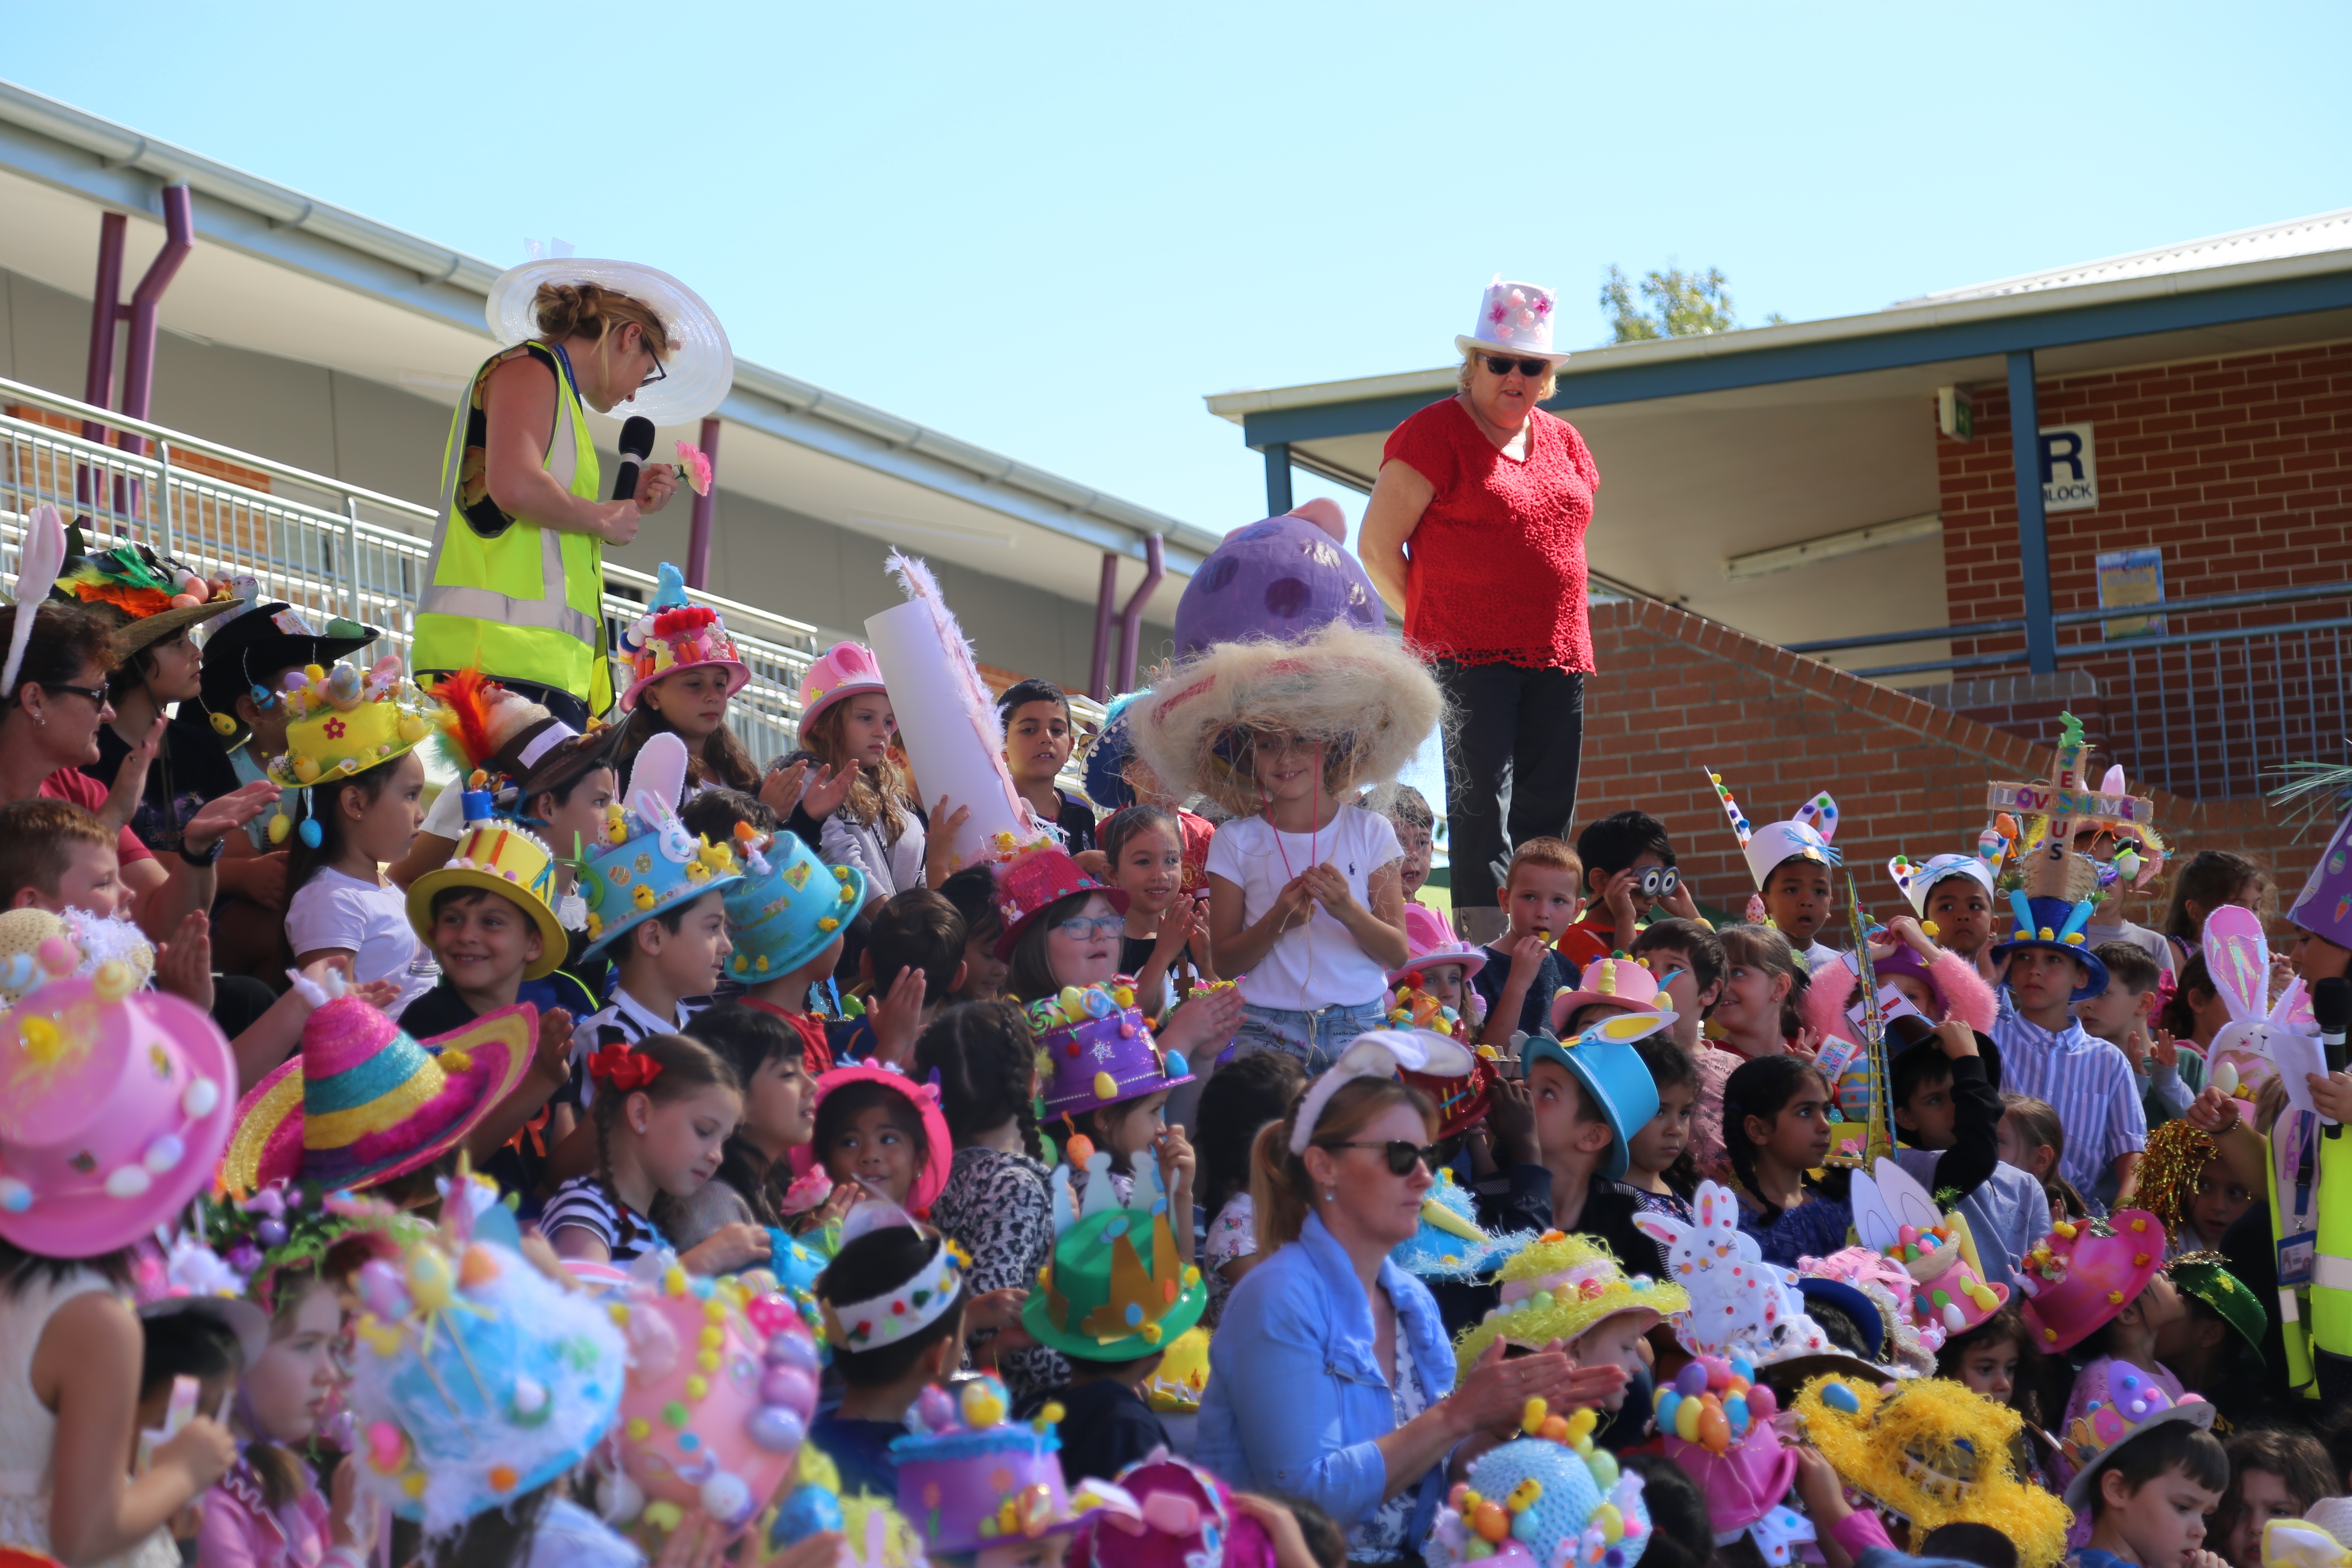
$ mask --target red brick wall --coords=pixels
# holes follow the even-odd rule
[[[2040,381],[2041,425],[2092,424],[2101,505],[2049,515],[2046,521],[2053,610],[2097,609],[2095,556],[2105,550],[2160,547],[2168,600],[2340,583],[2352,574],[2352,342]],[[2111,748],[2133,773],[2202,797],[2255,793],[2280,762],[2314,756],[2340,761],[2352,652],[2339,630],[2158,650],[2116,651],[2061,663],[2100,681]],[[2015,617],[2022,612],[2007,389],[1975,389],[1976,439],[1937,439],[1948,611],[1953,625]],[[2345,618],[2352,605],[2343,597],[2168,616],[2169,635]],[[1954,656],[2021,650],[2021,635],[1955,640]],[[2060,647],[2101,643],[2099,622],[2059,628]]]
[[[1903,910],[1884,864],[1898,849],[1915,857],[1972,847],[1984,820],[1988,781],[2046,777],[2054,759],[2047,748],[1652,600],[1596,606],[1591,618],[1599,673],[1588,678],[1578,826],[1619,810],[1641,808],[1663,819],[1702,903],[1738,911],[1753,884],[1703,770],[1718,771],[1754,824],[1786,817],[1815,789],[1837,797],[1843,816],[1836,838],[1865,905],[1883,918]],[[2291,898],[2317,855],[2332,822],[2301,841],[2258,799],[2192,803],[2159,794],[2158,825],[2179,858],[2203,847],[2236,849],[2272,869]],[[2160,924],[2163,888],[2126,907],[2130,918]]]

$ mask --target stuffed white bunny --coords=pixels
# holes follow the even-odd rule
[[[1832,1349],[1826,1332],[1808,1316],[1789,1271],[1762,1261],[1757,1241],[1739,1229],[1738,1198],[1729,1188],[1702,1181],[1692,1202],[1696,1223],[1688,1224],[1667,1215],[1643,1211],[1633,1215],[1635,1225],[1666,1252],[1669,1280],[1689,1291],[1690,1305],[1671,1317],[1678,1341],[1693,1354],[1729,1355],[1736,1351],[1758,1365]]]

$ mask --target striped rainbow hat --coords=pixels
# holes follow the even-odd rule
[[[381,1011],[344,991],[339,972],[330,971],[324,982],[297,981],[315,1007],[304,1026],[300,1053],[257,1082],[237,1107],[237,1120],[220,1165],[220,1186],[233,1194],[247,1194],[282,1178],[350,1190],[373,1185],[427,1164],[460,1142],[515,1089],[529,1068],[537,1031],[537,1009],[526,1003],[485,1016],[464,1028],[420,1044]]]

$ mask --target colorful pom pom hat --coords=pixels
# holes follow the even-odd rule
[[[1051,1058],[1052,1075],[1043,1087],[1043,1101],[1048,1120],[1144,1097],[1193,1079],[1182,1053],[1162,1051],[1135,998],[1131,982],[1123,978],[1106,984],[1065,988],[1059,995],[1029,1004],[1026,1010],[1040,1055]]]
[[[1232,1489],[1216,1475],[1161,1449],[1123,1470],[1117,1479],[1117,1488],[1133,1500],[1137,1514],[1107,1505],[1081,1525],[1074,1536],[1066,1561],[1069,1568],[1275,1568],[1277,1555],[1271,1538],[1255,1518],[1235,1509]]]
[[[741,880],[730,844],[716,845],[686,830],[675,811],[683,793],[688,760],[684,742],[673,732],[653,736],[641,750],[631,771],[632,801],[628,808],[616,802],[609,807],[603,842],[593,849],[577,884],[588,904],[588,954],[594,955],[646,919]]]
[[[28,1252],[61,1258],[92,1258],[130,1245],[158,1228],[206,1185],[230,1132],[236,1070],[226,1038],[205,1013],[171,994],[138,991],[131,966],[113,961],[86,978],[70,975],[80,954],[61,939],[51,939],[38,956],[52,977],[0,1018],[0,1238]]]
[[[1500,1305],[1462,1332],[1456,1342],[1457,1366],[1464,1376],[1493,1341],[1499,1339],[1513,1346],[1538,1348],[1554,1340],[1575,1341],[1608,1319],[1634,1313],[1653,1323],[1690,1308],[1688,1292],[1676,1285],[1660,1284],[1644,1276],[1628,1277],[1607,1249],[1584,1237],[1551,1230],[1511,1256],[1500,1270]]]
[[[834,646],[813,663],[804,676],[799,692],[800,715],[798,724],[803,732],[818,715],[835,704],[852,696],[871,692],[887,692],[878,666],[868,649],[855,642],[845,641]]]
[[[497,817],[489,791],[468,791],[463,801],[466,826],[448,862],[418,877],[406,893],[406,910],[412,929],[429,944],[434,938],[434,898],[451,888],[479,889],[505,898],[530,920],[541,941],[542,953],[524,967],[523,980],[542,980],[561,967],[568,953],[568,936],[551,900],[554,892],[554,858],[547,845],[529,830]]]
[[[1564,987],[1554,994],[1548,1012],[1553,1035],[1561,1035],[1569,1018],[1586,1006],[1604,1004],[1636,1013],[1648,1009],[1671,1008],[1671,1000],[1664,1000],[1655,976],[1645,964],[1620,952],[1588,964],[1575,989]]]
[[[407,753],[436,730],[437,703],[404,677],[399,655],[385,655],[364,673],[354,665],[338,664],[331,672],[318,666],[286,672],[281,684],[289,718],[285,753],[268,759],[267,773],[282,788],[306,788],[355,774]]]
[[[2042,948],[2062,952],[2082,963],[2088,979],[2072,993],[2071,1001],[2081,1002],[2101,994],[2109,983],[2105,964],[2089,947],[2084,930],[2096,906],[2089,899],[2074,902],[2054,898],[2027,898],[2022,892],[2013,891],[2009,895],[2010,913],[2014,927],[2009,938],[1990,947],[1990,956],[1997,961],[2019,948]]]
[[[1635,1568],[1646,1550],[1652,1529],[1640,1473],[1620,1470],[1613,1454],[1594,1447],[1590,1435],[1598,1419],[1589,1408],[1565,1417],[1547,1414],[1540,1400],[1531,1400],[1524,1425],[1534,1433],[1499,1445],[1472,1463],[1466,1482],[1456,1484],[1437,1513],[1428,1556],[1440,1568],[1458,1568],[1475,1561],[1500,1568]]]
[[[1024,1307],[1023,1325],[1034,1338],[1074,1359],[1089,1362],[1129,1362],[1164,1349],[1200,1321],[1208,1296],[1200,1268],[1181,1261],[1171,1226],[1168,1200],[1152,1161],[1139,1161],[1128,1205],[1118,1204],[1109,1174],[1111,1153],[1098,1149],[1088,1158],[1085,1204],[1075,1199],[1069,1165],[1059,1166],[1052,1177],[1055,1250]]]
[[[1555,291],[1532,283],[1505,280],[1496,272],[1483,292],[1478,317],[1472,332],[1455,337],[1456,349],[1465,354],[1481,352],[1548,359],[1557,367],[1571,356],[1553,350],[1553,326],[1557,297]]]
[[[623,1334],[601,1304],[543,1276],[519,1253],[489,1242],[470,1239],[453,1246],[446,1236],[415,1244],[398,1268],[380,1262],[363,1267],[350,1399],[360,1439],[357,1470],[361,1483],[401,1517],[422,1521],[428,1534],[446,1534],[477,1514],[511,1503],[580,1465],[615,1421],[625,1384]]]
[[[537,1008],[524,1003],[487,1015],[461,1029],[419,1043],[380,1011],[345,990],[340,971],[329,971],[322,981],[296,980],[314,1008],[304,1025],[299,1053],[259,1080],[236,1106],[235,1131],[220,1161],[219,1185],[231,1194],[248,1194],[282,1179],[354,1189],[375,1184],[429,1163],[457,1145],[518,1087],[531,1065],[538,1027]]]
[[[1802,858],[1831,868],[1841,864],[1841,853],[1831,845],[1840,819],[1835,800],[1826,791],[1814,795],[1789,819],[1755,828],[1717,773],[1709,768],[1706,773],[1745,857],[1759,893],[1764,889],[1775,868],[1790,859]]]
[[[1622,1177],[1630,1160],[1629,1140],[1657,1113],[1658,1098],[1654,1080],[1632,1043],[1673,1025],[1676,1016],[1671,1010],[1612,1015],[1596,1022],[1566,1045],[1547,1034],[1528,1040],[1522,1048],[1523,1074],[1538,1062],[1552,1062],[1567,1069],[1601,1110],[1612,1130],[1612,1141],[1601,1164],[1601,1173],[1612,1181]]]
[[[1083,892],[1099,892],[1120,915],[1126,913],[1130,900],[1126,890],[1097,882],[1055,841],[1043,840],[997,863],[994,868],[994,903],[1003,928],[994,949],[999,960],[1009,958],[1014,946],[1031,924],[1061,900]]]
[[[1878,1508],[1911,1522],[1914,1542],[1947,1523],[1992,1525],[2018,1546],[2021,1568],[2056,1568],[2065,1556],[2070,1510],[2047,1491],[2017,1474],[2011,1456],[2025,1429],[2020,1414],[1951,1380],[1932,1377],[1898,1384],[1892,1394],[1866,1380],[1824,1376],[1810,1380],[1793,1402],[1806,1440],[1820,1451],[1844,1482]]]
[[[2112,1359],[2107,1364],[2105,1397],[2093,1398],[2060,1440],[2067,1460],[2078,1468],[2063,1493],[2065,1505],[2079,1510],[2087,1509],[2101,1473],[2126,1443],[2160,1425],[2182,1421],[2209,1431],[2218,1412],[2200,1394],[2189,1393],[2175,1403],[2157,1377],[2127,1363]]]
[[[953,1143],[940,1107],[940,1089],[935,1082],[917,1083],[894,1067],[868,1062],[834,1068],[817,1078],[811,1110],[820,1110],[827,1099],[841,1089],[857,1083],[878,1083],[905,1097],[919,1121],[927,1146],[925,1164],[914,1178],[905,1206],[916,1217],[925,1216],[945,1185]],[[794,1176],[804,1176],[817,1166],[813,1144],[802,1144],[790,1152]]]
[[[864,905],[867,885],[864,873],[855,868],[825,866],[799,837],[784,830],[761,836],[745,826],[738,830],[738,858],[746,870],[743,879],[729,889],[723,901],[734,950],[727,963],[729,975],[748,986],[790,975],[813,961],[836,940]]]
[[[1930,897],[1935,887],[1956,877],[1973,881],[1984,892],[1989,903],[1998,901],[1992,869],[1979,855],[1948,853],[1936,855],[1924,862],[1915,862],[1899,853],[1886,863],[1890,878],[1909,902],[1918,919],[1927,921]]]
[[[1529,1229],[1498,1236],[1487,1234],[1476,1222],[1475,1204],[1469,1193],[1457,1183],[1452,1166],[1442,1166],[1434,1174],[1433,1184],[1423,1194],[1415,1235],[1391,1249],[1390,1260],[1423,1281],[1438,1279],[1466,1281],[1484,1279],[1513,1255],[1537,1239],[1538,1233]],[[1408,1082],[1421,1075],[1407,1074]]]
[[[666,561],[658,565],[656,591],[645,614],[621,633],[620,651],[631,679],[617,704],[624,713],[633,710],[644,688],[671,674],[693,668],[714,667],[727,671],[729,697],[743,689],[751,677],[716,609],[689,603],[679,570]]]
[[[898,1507],[933,1555],[974,1553],[991,1545],[1068,1534],[1101,1506],[1102,1493],[1113,1490],[1095,1482],[1074,1500],[1065,1484],[1054,1417],[1021,1423],[1005,1419],[1010,1404],[1003,1384],[990,1374],[962,1384],[955,1397],[935,1385],[923,1391],[909,1417],[910,1433],[891,1441],[890,1451],[897,1467]]]
[[[2022,1314],[2038,1347],[2047,1353],[2069,1350],[2133,1301],[2163,1268],[2168,1245],[2163,1226],[2147,1211],[2128,1208],[2105,1218],[2059,1222],[2021,1263],[2018,1284],[2027,1298]]]
[[[641,387],[633,397],[601,412],[621,420],[639,416],[665,427],[689,425],[716,411],[731,388],[735,367],[730,342],[715,313],[695,291],[666,272],[637,263],[611,259],[548,256],[534,258],[508,270],[492,282],[485,302],[485,319],[498,343],[509,346],[541,338],[534,302],[541,286],[593,284],[616,291],[649,308],[663,324],[673,347],[657,356],[666,375]]]

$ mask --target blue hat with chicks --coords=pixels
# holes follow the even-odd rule
[[[2107,970],[2088,944],[2085,930],[2095,906],[2092,900],[2072,902],[2062,898],[2029,897],[2020,890],[2008,895],[2014,928],[2009,939],[1992,947],[1991,955],[1997,962],[2020,948],[2041,948],[2063,952],[2083,965],[2087,980],[2073,991],[2071,1000],[2077,1003],[2105,992],[2109,981]]]
[[[1621,1469],[1613,1454],[1591,1440],[1598,1417],[1591,1409],[1555,1415],[1538,1399],[1529,1401],[1522,1425],[1528,1435],[1502,1444],[1472,1463],[1465,1481],[1455,1484],[1436,1517],[1427,1557],[1441,1568],[1483,1563],[1493,1568],[1637,1568],[1653,1531],[1640,1472]]]
[[[1455,1181],[1452,1167],[1440,1167],[1432,1186],[1423,1194],[1415,1235],[1391,1249],[1390,1259],[1420,1279],[1475,1280],[1491,1274],[1511,1257],[1538,1237],[1533,1229],[1492,1236],[1477,1225],[1472,1195]]]
[[[354,1322],[355,1357],[350,1398],[359,1438],[357,1469],[361,1482],[402,1517],[421,1520],[428,1535],[445,1534],[476,1514],[511,1504],[585,1460],[617,1418],[625,1383],[626,1350],[622,1333],[601,1304],[545,1277],[518,1252],[474,1236],[462,1215],[410,1245],[401,1261],[376,1260],[362,1266],[357,1285],[363,1310]]]
[[[742,880],[731,845],[714,845],[686,829],[677,814],[687,773],[688,755],[683,742],[674,732],[655,735],[639,752],[630,772],[630,805],[612,804],[600,844],[589,853],[578,883],[590,909],[587,917],[588,953],[595,954],[646,919]]]
[[[728,890],[723,903],[735,951],[727,964],[730,976],[748,985],[793,973],[822,953],[858,913],[867,894],[865,875],[854,868],[825,866],[800,837],[787,830],[761,835],[746,824],[737,826],[739,858],[746,875]]]
[[[1601,1172],[1610,1180],[1622,1179],[1630,1161],[1629,1139],[1657,1114],[1658,1096],[1654,1080],[1633,1043],[1675,1023],[1674,1012],[1662,1010],[1614,1014],[1600,1019],[1567,1044],[1547,1034],[1528,1038],[1522,1048],[1523,1074],[1540,1062],[1551,1062],[1568,1071],[1601,1111],[1612,1136]]]

